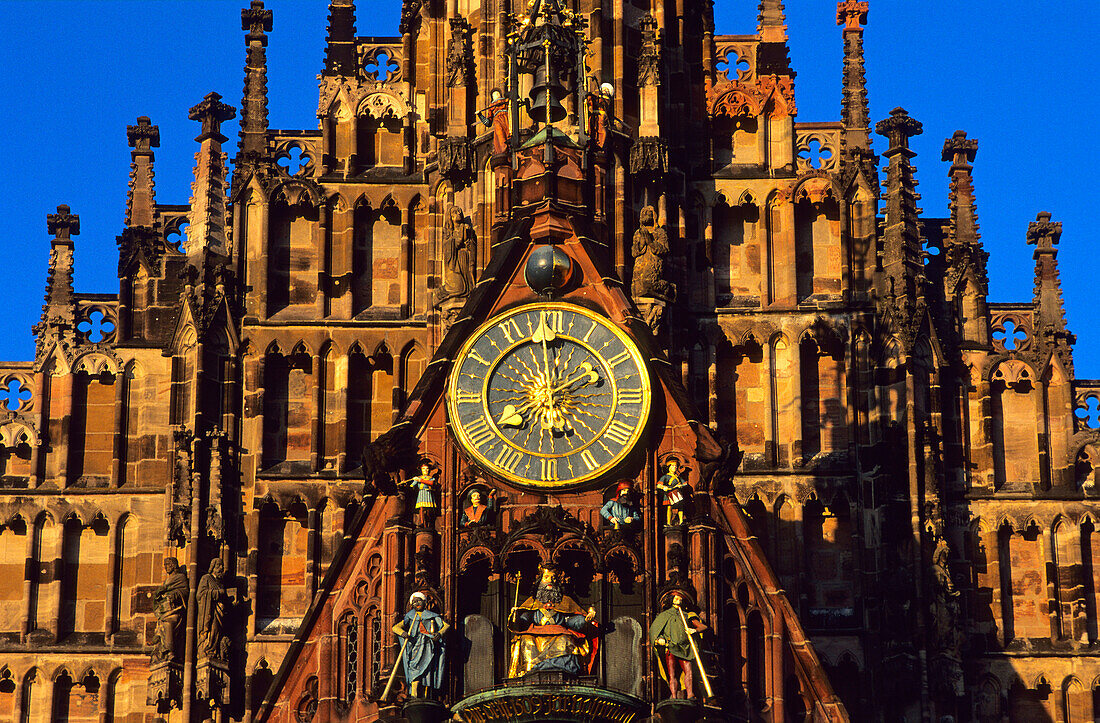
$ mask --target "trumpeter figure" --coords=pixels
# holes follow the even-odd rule
[[[675,699],[681,697],[681,690],[687,699],[694,698],[694,682],[693,667],[698,666],[708,697],[712,695],[709,682],[699,652],[699,646],[694,638],[708,628],[695,612],[685,608],[685,592],[673,589],[661,597],[665,609],[655,617],[649,632],[650,641],[655,647],[658,659],[663,662],[662,676],[666,678],[671,698]]]

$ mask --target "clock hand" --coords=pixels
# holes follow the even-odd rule
[[[555,395],[560,392],[571,388],[578,383],[588,384],[593,383],[599,379],[599,375],[595,372],[588,361],[579,365],[580,376],[575,377],[553,387],[548,390],[548,399],[540,414],[540,421],[543,428],[552,428],[560,433],[571,429],[565,410],[558,405]]]
[[[551,389],[552,394],[569,389],[579,382],[584,382],[582,386],[596,382],[599,378],[598,373],[593,370],[592,365],[588,362],[584,362],[578,367],[582,375],[571,379],[569,379]]]
[[[520,405],[509,404],[504,407],[497,422],[498,426],[510,426],[521,427],[525,422],[524,413],[542,404],[541,400],[530,400]]]
[[[556,336],[552,329],[549,328],[545,320],[545,314],[540,314],[540,321],[531,338],[532,342],[537,344],[541,344],[543,356],[543,364],[544,382],[548,388],[553,380],[548,357],[548,353],[547,342],[555,340]]]
[[[522,427],[525,422],[524,418],[520,412],[525,410],[532,405],[529,402],[519,407],[510,404],[505,406],[500,417],[497,421],[498,426],[507,426]]]

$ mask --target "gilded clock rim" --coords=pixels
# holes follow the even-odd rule
[[[609,318],[580,305],[560,301],[530,303],[509,309],[486,320],[475,329],[463,343],[455,357],[446,388],[446,408],[449,425],[460,448],[478,464],[495,476],[517,485],[541,490],[574,488],[591,482],[618,467],[636,446],[646,431],[652,408],[652,387],[649,368],[646,358],[637,342]],[[568,311],[588,319],[611,333],[629,353],[638,369],[642,396],[639,418],[628,440],[612,459],[584,475],[559,482],[541,481],[509,473],[479,451],[468,437],[457,408],[458,386],[458,370],[476,344],[489,330],[514,317],[534,312]],[[559,455],[541,455],[518,447],[500,432],[489,412],[485,387],[488,383],[489,371],[480,393],[481,414],[492,426],[494,435],[507,445],[533,456],[554,459],[564,458],[577,453],[580,449]],[[522,340],[508,346],[493,358],[490,370],[495,368],[500,358],[527,340]],[[568,336],[571,341],[587,349],[606,366],[606,360],[581,340]],[[607,423],[586,447],[602,437],[607,428]],[[614,389],[618,389],[617,380],[613,380]]]

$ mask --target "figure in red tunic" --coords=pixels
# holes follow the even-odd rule
[[[464,509],[460,523],[460,527],[468,527],[472,526],[490,524],[495,510],[496,490],[489,489],[487,505],[483,501],[483,492],[476,488],[471,491],[469,496],[470,504]]]
[[[498,88],[491,91],[491,101],[489,105],[477,114],[482,124],[493,129],[493,154],[498,155],[507,151],[510,134],[509,103]]]

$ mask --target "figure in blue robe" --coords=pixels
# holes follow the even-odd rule
[[[394,633],[404,639],[402,661],[406,680],[411,697],[426,697],[442,689],[444,685],[446,643],[444,635],[451,627],[440,615],[426,608],[427,597],[422,593],[417,591],[410,598],[411,608],[401,621],[393,627]]]
[[[616,530],[628,528],[640,521],[641,515],[640,511],[631,498],[632,489],[629,483],[621,483],[618,487],[616,497],[606,502],[600,510],[600,514]]]

